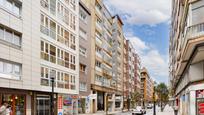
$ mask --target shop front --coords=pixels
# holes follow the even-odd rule
[[[26,91],[16,90],[6,89],[0,88],[0,106],[5,102],[9,104],[10,107],[11,105],[11,114],[9,115],[22,115],[31,114],[31,111],[26,111],[26,110],[31,108],[31,105],[29,105],[31,101],[30,95],[27,94],[30,93]]]
[[[116,95],[115,98],[115,111],[121,111],[122,109],[122,104],[123,106],[122,102],[123,104],[122,96],[118,95]]]
[[[58,97],[58,114],[67,115],[77,115],[78,113],[78,97],[77,95],[73,95],[59,94]]]

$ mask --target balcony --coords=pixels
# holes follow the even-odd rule
[[[95,66],[95,70],[101,73],[102,73],[102,68]]]
[[[105,64],[102,65],[103,71],[103,75],[107,77],[108,77],[109,80],[112,76],[112,68],[111,68]]]
[[[102,54],[98,52],[96,52],[96,56],[102,59]]]
[[[102,25],[97,22],[96,23],[96,27],[101,33],[102,29]]]
[[[184,70],[184,67],[185,69],[187,63],[186,63],[190,58],[195,48],[198,44],[202,44],[204,41],[204,23],[199,23],[201,24],[198,24],[191,26],[187,28],[186,33],[183,38],[181,44],[181,49],[182,47],[181,54],[181,59],[178,64],[178,68],[175,74],[177,75],[175,76],[180,76]],[[200,47],[199,47],[195,50],[197,50],[196,54],[195,54],[193,59],[192,62],[193,63],[199,62],[200,61],[204,59],[203,51],[198,49],[202,48]]]
[[[103,43],[103,49],[110,55],[112,55],[112,49],[110,44],[106,41]]]
[[[112,66],[112,57],[111,57],[105,52],[103,52],[103,59],[105,63],[111,66]]]
[[[101,10],[97,7],[95,7],[96,12],[100,18],[101,16],[102,18],[102,14]]]
[[[101,39],[97,36],[95,37],[96,43],[98,46],[102,46],[102,42],[103,43]]]

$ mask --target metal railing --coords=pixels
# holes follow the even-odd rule
[[[188,27],[185,36],[184,34],[184,39],[182,41],[182,46],[186,45],[186,44],[189,39],[193,39],[197,37],[204,36],[204,23],[199,23],[201,24],[198,24]]]

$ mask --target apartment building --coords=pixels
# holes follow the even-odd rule
[[[153,96],[154,83],[150,76],[149,75],[148,71],[144,66],[141,70],[141,93],[143,97],[143,101],[142,99],[143,103],[143,106],[147,106],[145,105],[149,103],[152,102]]]
[[[83,3],[88,7],[91,12],[91,48],[92,46],[91,53],[91,61],[92,59],[91,68],[91,80],[90,109],[90,113],[94,113],[98,111],[104,111],[102,112],[108,111],[109,113],[114,111],[115,104],[114,100],[115,96],[116,82],[112,80],[112,65],[113,67],[112,60],[112,25],[113,23],[112,16],[104,5],[102,0],[82,0]]]
[[[78,60],[79,60],[78,24],[78,8],[79,10],[78,0],[23,0],[0,0],[0,77],[0,102],[7,101],[12,107],[13,114],[28,115],[47,115],[51,114],[51,102],[50,104],[52,87],[51,78],[54,78],[54,103],[55,105],[53,111],[57,114],[77,114],[78,109],[77,107],[78,103],[79,83],[79,77],[78,73],[79,69]]]
[[[91,59],[90,61],[91,55],[91,17],[90,11],[85,5],[85,4],[80,1],[79,4],[79,100],[78,107],[79,113],[89,113],[90,111],[90,103],[89,96],[91,93]]]
[[[124,63],[124,66],[126,66],[126,72],[124,74],[124,89],[125,87],[123,94],[124,92],[124,108],[127,109],[133,107],[133,105],[131,105],[131,100],[132,102],[131,96],[135,91],[135,65],[134,60],[135,62],[134,58],[135,50],[131,42],[129,41],[131,40],[126,40],[126,44],[125,42],[124,46],[126,50],[125,52],[128,54],[124,55],[126,59],[123,61],[127,63]]]
[[[170,65],[170,80],[171,86],[173,93],[174,98],[175,96],[175,104],[179,109],[179,114],[192,115],[196,115],[201,114],[200,106],[203,101],[203,93],[204,89],[203,78],[203,71],[204,57],[203,46],[204,40],[203,36],[204,30],[204,18],[203,14],[204,10],[204,0],[172,0],[172,15],[171,26],[169,50],[170,60],[169,59]]]
[[[113,16],[113,46],[112,50],[113,54],[113,80],[115,80],[117,85],[116,84],[115,101],[115,111],[121,111],[123,107],[123,97],[122,99],[123,93],[123,43],[124,39],[123,32],[123,23],[119,16],[118,15],[114,15],[116,16]]]
[[[140,95],[141,87],[141,77],[140,73],[141,67],[141,61],[139,55],[136,53],[134,53],[134,91],[139,93]]]
[[[128,71],[128,46],[127,41],[124,37],[123,42],[123,47],[124,45],[123,52],[123,110],[126,109],[128,109],[128,105],[129,107],[128,103],[129,99],[128,100],[129,96],[129,84],[130,86],[129,82],[129,78],[128,74],[129,76]]]

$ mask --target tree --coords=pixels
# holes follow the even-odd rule
[[[135,92],[131,94],[132,102],[131,100],[132,107],[138,106],[137,105],[137,103],[141,101],[141,94],[139,92],[135,91]]]
[[[159,100],[161,105],[161,110],[162,112],[169,99],[169,92],[167,87],[166,84],[162,83],[161,83],[157,85],[155,90],[158,95]],[[164,103],[164,107],[163,105]]]

